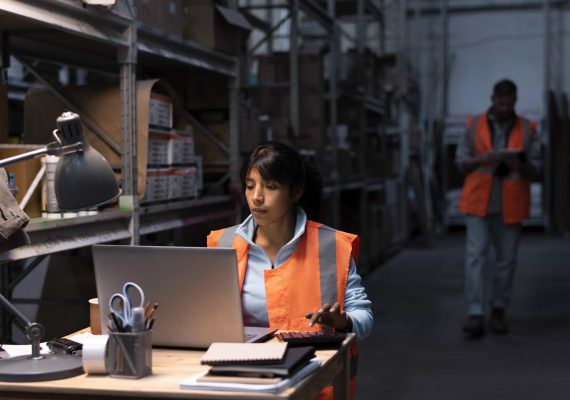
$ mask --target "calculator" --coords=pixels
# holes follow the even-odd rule
[[[329,347],[334,347],[340,345],[346,337],[346,334],[334,332],[314,331],[286,331],[275,334],[279,341],[287,342],[289,346],[300,346]]]

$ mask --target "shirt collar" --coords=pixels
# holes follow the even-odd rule
[[[253,245],[257,246],[253,241],[253,236],[255,232],[256,226],[252,215],[250,214],[240,225],[237,230],[236,233],[246,241],[249,245]],[[297,207],[296,212],[296,221],[295,232],[293,238],[284,246],[288,246],[294,243],[304,234],[305,230],[305,226],[307,221],[307,217],[305,211],[301,207]]]

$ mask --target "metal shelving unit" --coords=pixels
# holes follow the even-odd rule
[[[15,287],[27,277],[48,255],[78,249],[101,243],[116,242],[138,244],[141,236],[192,226],[222,219],[235,220],[240,212],[231,196],[210,196],[151,205],[139,204],[136,181],[136,90],[137,72],[148,68],[156,72],[163,68],[192,68],[224,77],[230,81],[230,141],[227,145],[220,142],[190,115],[186,115],[189,123],[193,124],[197,135],[203,134],[211,140],[213,146],[219,146],[228,158],[222,163],[230,170],[221,180],[235,186],[239,181],[239,165],[237,107],[239,70],[237,59],[167,33],[137,21],[134,0],[118,0],[112,9],[86,5],[76,0],[5,0],[0,3],[0,82],[5,76],[4,69],[9,67],[10,55],[15,57],[31,74],[72,110],[74,106],[57,91],[36,67],[40,63],[80,68],[106,75],[119,82],[121,95],[121,141],[105,140],[116,153],[121,155],[122,195],[119,209],[107,209],[96,215],[59,219],[34,218],[26,228],[32,244],[15,248],[0,254],[0,264],[5,264],[0,279],[0,290],[10,298]],[[97,128],[96,123],[82,116],[83,123],[104,139],[106,134]],[[9,317],[2,312],[2,329],[5,340],[9,335]],[[17,82],[8,82],[8,87],[18,88],[18,96],[23,90]]]
[[[140,206],[136,194],[136,163],[135,88],[137,66],[152,67],[188,66],[219,74],[233,80],[238,76],[237,59],[137,22],[133,0],[120,0],[113,9],[84,5],[72,0],[7,0],[0,3],[0,24],[3,30],[2,45],[25,63],[31,60],[41,60],[91,69],[119,76],[122,104],[121,150],[122,155],[123,195],[121,199],[121,211],[102,211],[100,215],[57,220],[34,219],[27,229],[32,241],[31,245],[18,248],[0,255],[0,263],[122,239],[127,239],[136,244],[140,235],[181,227],[223,217],[235,217],[235,207],[229,196],[210,197],[150,206]],[[236,140],[232,140],[227,148],[231,181],[235,183],[238,179],[237,158],[230,155],[238,153]],[[237,137],[237,123],[233,122],[230,134]],[[237,114],[233,111],[233,119],[237,120]]]
[[[376,51],[383,52],[383,37],[385,29],[385,17],[384,2],[368,0],[335,1],[331,0],[322,1],[297,0],[256,2],[243,0],[240,4],[244,10],[257,11],[266,8],[267,24],[277,24],[265,32],[266,36],[253,46],[250,55],[259,50],[260,44],[267,42],[268,53],[272,52],[272,36],[286,21],[290,21],[288,34],[290,59],[289,68],[290,72],[289,81],[276,83],[281,87],[289,85],[291,131],[298,137],[300,130],[299,71],[298,67],[299,42],[304,39],[300,21],[304,18],[317,23],[329,52],[327,87],[323,94],[327,110],[326,119],[329,129],[323,129],[324,140],[327,156],[330,161],[327,165],[323,193],[329,204],[324,222],[342,229],[346,223],[341,215],[347,211],[340,206],[348,199],[353,203],[354,215],[358,215],[358,228],[344,227],[360,234],[363,249],[359,263],[363,270],[370,268],[379,261],[368,257],[366,250],[377,248],[378,243],[374,243],[369,231],[370,217],[368,210],[370,199],[386,189],[385,179],[369,177],[366,163],[367,135],[381,132],[388,137],[387,113],[385,100],[380,94],[374,95],[368,92],[349,88],[339,85],[342,41],[347,41],[360,57],[370,48],[368,27],[372,24],[377,24],[379,35]],[[357,153],[357,169],[352,177],[344,177],[340,168],[338,156],[340,150],[338,141],[339,111],[347,103],[357,111],[357,119],[354,126],[358,142],[357,147],[351,150]],[[402,242],[404,235],[398,222],[398,231],[388,249]],[[398,197],[403,200],[403,179],[400,178]],[[271,15],[281,9],[280,20],[272,20]],[[311,32],[311,40],[317,35],[316,30]],[[260,82],[259,85],[270,86],[270,82]],[[406,145],[404,141],[397,141],[400,146]],[[401,135],[401,129],[397,129],[396,136]],[[382,124],[383,129],[378,130],[378,124]],[[262,14],[258,12],[257,17],[262,18]],[[314,149],[319,152],[325,149]]]
[[[0,254],[0,263],[20,260],[90,246],[94,244],[105,243],[120,240],[130,239],[129,224],[131,212],[127,211],[108,211],[96,215],[92,215],[59,219],[49,219],[41,218],[33,219],[26,229],[31,241],[30,245],[18,247]],[[226,196],[214,196],[191,200],[187,200],[146,206],[142,206],[140,212],[140,234],[145,235],[224,218],[232,218],[235,214],[233,202]]]

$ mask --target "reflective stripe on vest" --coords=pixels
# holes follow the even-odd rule
[[[219,238],[218,240],[217,247],[232,247],[232,244],[236,236],[237,228],[238,230],[239,225],[234,225],[236,226],[229,227],[225,229],[224,230],[222,234]]]
[[[338,296],[337,283],[337,268],[336,245],[336,232],[322,227],[318,230],[319,252],[320,281],[321,295],[321,304],[334,304],[337,300]]]
[[[459,209],[465,213],[482,217],[486,215],[494,177],[494,168],[483,165],[466,175],[460,202]],[[530,206],[530,196],[529,181],[517,171],[511,171],[508,176],[502,178],[503,217],[504,223],[519,223],[528,217]],[[488,114],[482,114],[473,118],[467,131],[468,139],[473,145],[475,155],[480,156],[493,149],[490,136]],[[533,130],[529,121],[518,116],[510,134],[507,145],[507,149],[529,151]]]

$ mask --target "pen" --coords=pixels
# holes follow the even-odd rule
[[[155,313],[157,308],[158,308],[159,304],[160,303],[154,303],[154,304],[150,310],[150,311],[147,312],[145,316],[147,320],[151,318],[152,318]]]

